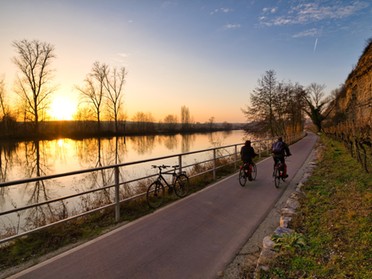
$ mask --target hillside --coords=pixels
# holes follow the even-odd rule
[[[342,89],[336,97],[332,113],[324,126],[327,134],[345,143],[348,147],[352,154],[355,154],[357,158],[363,165],[366,171],[372,171],[371,163],[372,147],[372,73],[372,39],[370,39],[353,71],[348,76]]]

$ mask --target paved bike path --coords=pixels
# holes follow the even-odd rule
[[[239,185],[237,173],[199,192],[182,199],[153,213],[121,227],[96,239],[48,260],[15,275],[10,278],[35,278],[39,279],[48,278],[149,278],[153,279],[182,278],[216,278],[218,273],[224,269],[270,211],[283,192],[286,186],[301,168],[309,155],[315,144],[317,137],[310,133],[304,139],[290,146],[292,156],[287,159],[289,178],[278,190],[274,186],[272,175],[273,162],[271,158],[266,159],[259,163],[256,181],[248,182],[244,188]]]

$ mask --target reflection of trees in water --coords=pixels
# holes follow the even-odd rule
[[[177,136],[173,135],[168,135],[170,136],[164,136],[163,140],[164,144],[164,145],[167,149],[172,150],[176,149],[178,144]]]
[[[182,140],[182,148],[181,153],[185,153],[190,151],[191,147],[191,144],[195,141],[196,135],[192,134],[183,134],[182,136],[181,134]]]
[[[17,154],[15,151],[17,150],[18,144],[13,142],[10,142],[2,141],[0,145],[0,181],[3,182],[7,181],[8,174],[12,169],[17,162],[18,161]],[[9,193],[9,188],[7,187],[1,187],[0,190],[0,208],[4,205],[6,197],[5,196],[8,191]],[[11,197],[7,197],[7,199],[11,199]]]
[[[48,175],[47,170],[49,170],[47,159],[50,152],[47,142],[34,141],[32,142],[25,143],[25,165],[26,177],[40,177],[46,175]],[[25,212],[25,228],[32,229],[32,228],[42,226],[54,221],[59,218],[65,218],[65,206],[63,202],[58,203],[60,204],[49,204],[33,207]],[[28,200],[26,202],[27,205],[34,204],[47,201],[53,198],[50,190],[53,186],[53,180],[42,180],[26,185],[25,190],[27,193]]]
[[[140,155],[146,154],[154,149],[156,137],[154,136],[135,136],[130,138],[130,141],[132,145],[133,150],[134,150]]]
[[[96,168],[111,165],[122,163],[124,157],[123,155],[127,153],[127,148],[125,144],[125,137],[115,137],[115,138],[103,141],[100,139],[91,139],[84,142],[87,144],[82,144],[78,152],[80,158],[84,158],[84,161],[89,165]],[[89,173],[82,178],[82,183],[78,183],[83,187],[77,191],[83,191],[90,190],[106,186],[113,185],[115,181],[115,168],[110,168]],[[86,195],[81,197],[80,205],[82,209],[87,210],[113,202],[114,197],[113,190],[115,189],[109,188]],[[86,153],[90,154],[90,156],[82,156]],[[119,180],[123,182],[123,177]]]
[[[110,183],[110,177],[107,170],[98,170],[100,171],[95,171],[87,174],[85,180],[84,187],[86,187],[86,190],[89,190],[109,185]],[[100,138],[97,138],[92,141],[89,147],[94,148],[96,152],[93,152],[93,150],[88,150],[91,155],[95,154],[95,156],[89,157],[93,159],[93,161],[89,162],[95,168],[101,167],[107,164],[105,162],[109,154],[103,151],[102,142]],[[110,193],[109,189],[106,189],[102,191],[94,192],[93,194],[89,195],[91,199],[92,205],[99,205],[109,203],[111,202]]]
[[[209,133],[208,135],[208,139],[212,147],[219,147],[223,145],[226,138],[228,138],[229,134],[230,136],[232,132],[230,131],[222,131],[224,132],[213,133]]]

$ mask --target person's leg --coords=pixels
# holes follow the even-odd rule
[[[287,166],[285,162],[285,158],[283,157],[281,161],[283,165],[283,178],[287,178],[288,177],[287,172]]]
[[[248,164],[248,180],[250,181],[254,180],[252,178],[252,166],[253,162],[251,159]]]

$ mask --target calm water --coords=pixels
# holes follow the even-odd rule
[[[244,142],[246,136],[243,131],[218,132],[203,134],[164,136],[145,136],[105,139],[90,139],[78,140],[64,139],[34,142],[25,142],[14,144],[1,144],[0,149],[1,181],[9,181],[61,173],[110,165],[143,160],[165,156]],[[1,212],[35,203],[57,198],[61,196],[74,194],[94,188],[98,186],[113,182],[113,172],[98,172],[40,182],[0,188],[0,208]],[[4,231],[21,231],[30,229],[55,217],[63,218],[94,207],[107,201],[112,197],[112,193],[103,193],[98,197],[89,196],[82,198],[70,199],[66,202],[58,202],[48,206],[25,210],[18,214],[12,214],[0,216],[0,234],[4,234]],[[125,177],[120,179],[125,181],[140,174],[155,173],[150,167],[151,161],[144,165],[126,169]],[[207,158],[189,158],[191,164],[197,160]],[[169,162],[155,162],[160,164]]]

